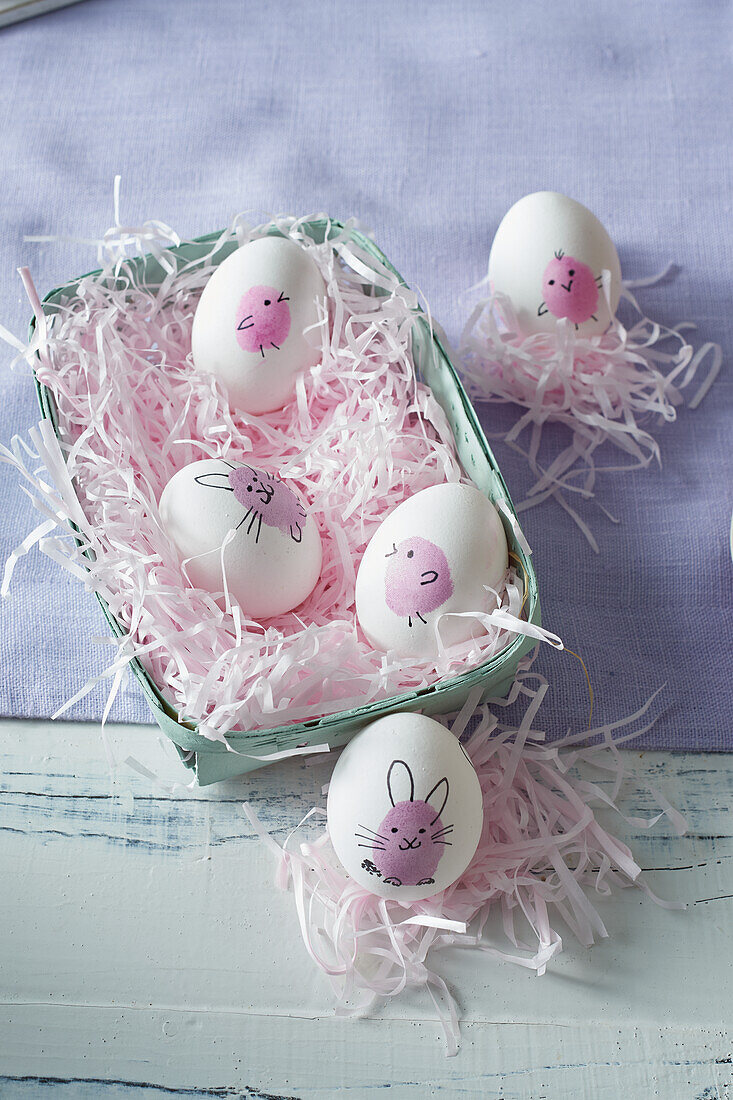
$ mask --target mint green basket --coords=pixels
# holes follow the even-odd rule
[[[159,727],[176,745],[185,764],[194,770],[199,784],[205,785],[266,766],[269,756],[312,745],[342,746],[364,725],[394,711],[418,710],[431,715],[457,711],[477,684],[481,686],[481,698],[506,696],[511,686],[521,659],[535,643],[524,635],[518,635],[503,651],[481,665],[420,690],[381,700],[337,714],[266,730],[234,730],[227,735],[227,745],[211,741],[199,733],[195,724],[178,715],[137,658],[129,662]],[[413,360],[420,377],[429,386],[447,416],[461,463],[474,484],[494,502],[501,502],[517,517],[503,478],[466,393],[449,358],[422,311],[417,308],[412,333]],[[536,578],[531,560],[516,539],[513,530],[502,515],[510,548],[523,571],[527,590],[526,618],[539,627],[540,611]],[[221,234],[213,233],[168,251],[183,264],[205,257]],[[127,262],[135,269],[140,285],[157,286],[166,274],[153,256],[147,255]],[[43,300],[44,310],[49,316],[75,296],[82,277],[49,293]],[[317,242],[345,232],[342,224],[321,218],[304,224],[303,230]],[[353,228],[348,236],[358,247],[403,280],[375,244]],[[35,378],[41,412],[58,431],[57,407],[52,393]],[[105,601],[98,597],[114,635],[121,638],[126,631],[111,613]],[[237,246],[233,241],[219,249],[217,262],[223,261]]]

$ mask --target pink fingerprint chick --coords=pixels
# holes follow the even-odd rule
[[[413,615],[425,623],[423,616],[439,609],[453,593],[453,584],[446,556],[440,548],[428,540],[419,536],[412,536],[402,541],[386,556],[389,560],[385,575],[385,603],[396,615],[407,616],[411,627]]]
[[[598,280],[588,265],[559,251],[544,270],[542,285],[544,300],[538,309],[538,317],[548,311],[557,318],[566,318],[577,325],[594,317],[599,295]]]
[[[291,317],[287,298],[283,292],[269,286],[253,286],[245,293],[240,301],[236,316],[236,334],[238,343],[244,351],[253,353],[259,351],[264,359],[266,349],[272,348],[279,349],[286,339],[290,331]]]

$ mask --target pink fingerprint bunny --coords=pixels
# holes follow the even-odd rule
[[[566,256],[559,250],[545,268],[542,283],[544,299],[538,308],[538,316],[542,316],[549,311],[557,319],[566,318],[575,324],[576,330],[581,323],[591,319],[598,321],[595,312],[597,305],[602,277],[594,275],[591,269],[584,263],[570,256]]]
[[[231,473],[213,472],[199,475],[194,479],[198,484],[233,492],[236,500],[248,510],[237,525],[237,529],[250,519],[245,533],[250,534],[256,523],[255,543],[259,541],[263,521],[268,526],[276,528],[299,544],[302,538],[302,526],[306,518],[306,513],[298,497],[279,477],[256,470],[248,466],[235,467],[228,463]]]
[[[453,825],[443,826],[441,819],[449,794],[449,785],[446,777],[441,778],[423,800],[414,800],[414,779],[409,765],[404,760],[393,760],[387,773],[387,787],[392,807],[376,831],[360,824],[356,836],[361,842],[358,846],[372,849],[373,859],[365,859],[361,865],[364,869],[382,879],[386,885],[401,886],[426,885],[434,882],[434,875],[445,849],[451,842],[445,838],[452,833]],[[396,801],[397,788],[405,784],[405,779],[409,785],[409,799]]]
[[[290,308],[287,304],[289,299],[275,288],[266,286],[253,286],[242,296],[236,316],[236,334],[239,345],[245,351],[253,353],[259,351],[264,359],[266,348],[274,348],[278,351],[289,334],[291,322]]]
[[[414,616],[426,624],[424,616],[438,609],[453,594],[453,584],[446,556],[440,548],[428,540],[419,536],[413,536],[393,545],[393,550],[385,556],[390,559],[385,574],[385,600],[387,605],[396,615],[408,617],[408,624],[412,628]]]

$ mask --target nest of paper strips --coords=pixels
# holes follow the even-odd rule
[[[657,277],[624,282],[621,297],[633,320],[626,326],[617,317],[605,334],[588,337],[578,335],[569,320],[558,321],[555,332],[522,336],[510,298],[496,292],[476,305],[462,333],[457,359],[473,396],[490,402],[519,405],[526,410],[507,432],[487,437],[501,440],[525,458],[536,480],[517,509],[518,513],[552,498],[572,517],[597,552],[597,540],[576,507],[577,501],[594,499],[597,473],[640,468],[661,460],[660,448],[652,430],[657,423],[674,421],[685,390],[693,381],[704,360],[708,365],[707,375],[688,405],[695,409],[712,384],[722,364],[722,349],[709,341],[695,350],[684,334],[696,326],[685,323],[670,328],[647,318],[641,310],[632,291],[659,282],[669,274],[671,267]],[[540,456],[544,425],[557,422],[570,431],[570,442],[543,467]],[[620,465],[596,465],[595,451],[608,442],[629,458]],[[594,502],[613,520],[598,499]]]
[[[381,520],[406,497],[434,484],[463,478],[449,425],[431,391],[417,378],[409,346],[418,298],[391,271],[360,253],[346,228],[318,244],[302,230],[306,221],[284,216],[254,228],[239,215],[200,260],[183,263],[169,249],[181,243],[174,232],[157,221],[129,229],[117,223],[100,244],[101,271],[82,278],[74,295],[47,317],[27,272],[23,278],[36,315],[35,335],[27,347],[6,333],[56,400],[59,442],[48,420],[31,432],[32,451],[18,438],[1,455],[20,469],[45,520],[11,556],[3,583],[6,592],[15,561],[35,544],[79,577],[104,600],[124,632],[105,676],[112,680],[106,714],[133,657],[138,657],[175,711],[213,741],[239,726],[256,731],[345,711],[375,700],[418,690],[493,657],[519,632],[545,638],[545,633],[520,619],[525,594],[521,570],[510,569],[499,597],[499,608],[480,639],[440,650],[437,658],[407,658],[375,652],[358,629],[354,612],[355,572],[365,547]],[[252,463],[290,478],[308,501],[321,531],[324,553],[321,577],[310,597],[293,612],[259,623],[228,599],[223,609],[211,593],[190,586],[159,520],[157,501],[167,480],[183,465],[206,456]],[[194,369],[190,355],[190,327],[198,298],[225,246],[245,243],[274,229],[298,241],[316,261],[328,288],[328,311],[311,337],[321,344],[321,361],[298,380],[296,400],[265,417],[232,412],[215,378]],[[130,258],[150,251],[166,273],[161,285],[146,285]],[[99,678],[89,681],[66,706],[94,687]],[[33,472],[38,457],[47,472]]]
[[[475,857],[459,880],[436,897],[412,903],[381,899],[356,883],[342,870],[326,832],[307,840],[315,818],[325,822],[325,809],[313,808],[280,846],[264,829],[250,804],[243,807],[253,827],[277,858],[276,882],[283,890],[291,886],[305,947],[317,966],[329,976],[337,997],[336,1014],[362,1015],[379,1000],[397,996],[409,987],[428,990],[445,1033],[447,1055],[458,1052],[459,1023],[457,1005],[444,978],[435,969],[437,952],[450,947],[463,947],[543,974],[550,960],[564,949],[557,922],[562,921],[584,947],[607,935],[599,904],[616,889],[636,885],[660,905],[671,907],[650,890],[630,849],[603,827],[596,810],[610,807],[634,828],[649,829],[665,815],[680,836],[687,829],[684,819],[658,790],[649,791],[660,810],[651,820],[625,814],[618,799],[627,768],[617,746],[646,732],[654,721],[644,721],[655,696],[629,717],[545,744],[544,734],[532,728],[549,684],[531,669],[532,656],[524,659],[509,697],[481,705],[472,721],[479,695],[470,696],[451,727],[475,765],[483,793],[484,829]],[[518,701],[527,704],[517,727],[502,720],[501,710]]]

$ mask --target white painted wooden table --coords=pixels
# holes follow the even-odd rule
[[[129,1098],[210,1096],[299,1098],[370,1097],[389,1087],[389,1097],[546,1098],[732,1100],[733,934],[733,757],[629,752],[639,784],[629,783],[623,804],[633,813],[651,809],[641,791],[651,780],[688,816],[689,834],[680,840],[663,821],[651,835],[622,831],[660,895],[689,903],[686,912],[662,910],[634,889],[599,904],[612,938],[587,951],[566,938],[566,950],[543,977],[464,951],[442,952],[435,965],[458,995],[462,1016],[462,1048],[449,1060],[428,997],[414,993],[360,1020],[333,1018],[330,986],[302,949],[292,899],[272,886],[273,858],[253,835],[240,807],[246,798],[280,838],[320,796],[329,765],[290,761],[217,787],[168,794],[121,763],[111,770],[96,726],[7,721],[0,723],[4,761],[0,807],[0,1097]],[[179,781],[188,776],[148,726],[110,729],[110,750],[120,761],[129,755]]]

